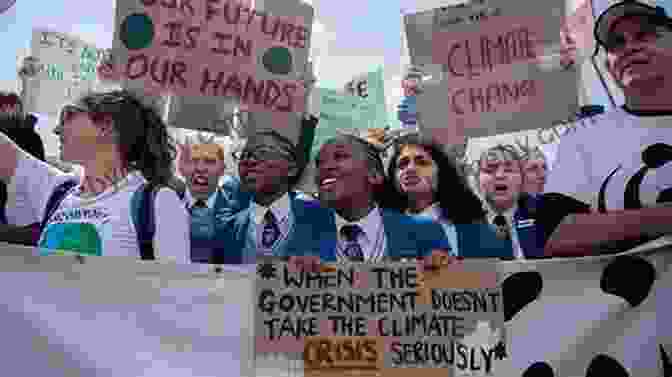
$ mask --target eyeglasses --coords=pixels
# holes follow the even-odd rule
[[[652,42],[660,38],[667,29],[662,25],[645,24],[641,26],[641,29],[635,33],[634,38],[637,42]],[[607,52],[615,52],[623,49],[628,42],[624,34],[610,33],[607,39],[601,42]]]
[[[260,147],[255,149],[236,152],[232,154],[233,158],[237,161],[250,161],[248,160],[262,161],[282,159],[290,160],[294,158],[290,152],[284,151],[279,148],[265,147]]]

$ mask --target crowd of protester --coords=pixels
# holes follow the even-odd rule
[[[670,72],[672,21],[661,10],[634,1],[613,5],[596,21],[595,34],[599,47],[605,49],[609,73],[625,94],[625,106],[600,115],[596,125],[562,139],[552,172],[539,150],[522,156],[514,149],[500,144],[482,152],[474,175],[476,187],[471,186],[460,161],[448,147],[412,131],[391,141],[385,162],[376,139],[343,134],[324,141],[314,162],[316,195],[299,191],[297,186],[307,166],[319,119],[306,115],[301,122],[301,138],[296,144],[270,127],[248,136],[244,149],[234,153],[238,175],[225,175],[227,150],[212,140],[176,144],[156,108],[143,102],[142,95],[125,90],[88,94],[62,109],[55,132],[60,138],[62,160],[82,167],[81,174],[66,173],[44,162],[44,149],[34,131],[35,117],[24,113],[19,96],[11,93],[0,93],[0,198],[2,204],[0,240],[40,247],[43,253],[132,256],[145,259],[166,258],[182,263],[251,264],[260,256],[277,256],[300,262],[304,260],[378,262],[385,258],[420,259],[445,263],[462,258],[532,259],[553,256],[545,252],[546,243],[565,216],[595,212],[599,206],[583,197],[604,190],[602,166],[616,153],[635,161],[629,166],[639,168],[641,144],[672,144],[672,128],[649,126],[651,119],[663,121],[672,114]],[[653,184],[671,183],[672,176],[663,169]],[[609,147],[603,134],[618,145]],[[603,242],[618,241],[605,234]],[[609,207],[626,208],[617,202]]]

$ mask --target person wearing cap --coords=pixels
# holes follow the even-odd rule
[[[565,193],[589,204],[596,212],[605,213],[615,210],[646,208],[670,201],[672,189],[672,96],[672,21],[662,7],[653,7],[637,1],[623,1],[610,6],[596,20],[594,31],[597,46],[606,52],[605,64],[612,79],[623,92],[625,104],[593,117],[593,124],[589,127],[578,127],[575,132],[564,136],[558,147],[557,156],[546,186],[546,192]]]
[[[62,109],[55,132],[60,138],[62,160],[83,166],[83,176],[67,174],[33,157],[21,149],[4,134],[0,132],[0,179],[8,185],[15,198],[8,203],[8,216],[28,219],[29,223],[41,223],[38,245],[45,254],[61,254],[145,257],[143,243],[133,218],[133,200],[141,189],[148,186],[156,188],[153,203],[154,221],[153,254],[146,259],[156,258],[184,263],[188,262],[189,233],[187,212],[173,189],[169,187],[175,150],[165,125],[153,108],[146,106],[136,97],[125,91],[112,91],[101,93],[89,93]]]
[[[429,218],[408,216],[392,209],[391,183],[385,176],[383,163],[377,149],[366,141],[353,135],[340,135],[326,141],[321,147],[316,162],[317,172],[316,181],[319,191],[320,202],[331,210],[327,219],[330,230],[330,241],[324,245],[320,257],[323,262],[342,261],[369,262],[382,262],[385,258],[400,259],[414,259],[434,255],[447,256],[451,251],[451,247],[440,224]]]

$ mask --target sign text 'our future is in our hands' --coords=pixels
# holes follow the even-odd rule
[[[287,112],[302,112],[304,105],[304,88],[299,79],[305,68],[297,58],[298,52],[309,48],[311,25],[301,17],[280,17],[255,9],[246,2],[225,0],[132,0],[139,3],[142,12],[135,10],[119,18],[117,37],[128,53],[123,69],[123,77],[128,80],[141,80],[146,90],[157,92],[172,92],[179,95],[234,97],[254,109],[262,111]]]

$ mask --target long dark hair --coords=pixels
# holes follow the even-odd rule
[[[167,127],[156,110],[151,106],[143,104],[136,95],[126,90],[116,90],[100,93],[88,93],[81,97],[74,106],[88,112],[94,123],[110,119],[113,127],[116,132],[116,143],[126,168],[140,171],[149,184],[173,187],[172,183],[174,176],[173,165],[177,152],[174,139],[170,136]]]
[[[470,187],[464,175],[450,156],[445,153],[440,145],[428,138],[424,138],[418,134],[410,134],[398,138],[395,142],[394,151],[388,165],[388,176],[396,193],[395,202],[399,211],[405,211],[411,206],[408,196],[401,192],[396,172],[398,168],[397,161],[402,151],[405,146],[418,146],[428,152],[438,169],[438,187],[434,197],[438,202],[444,218],[456,224],[484,222],[486,214],[481,201]]]

